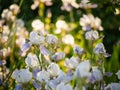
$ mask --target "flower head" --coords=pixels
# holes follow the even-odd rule
[[[39,45],[44,43],[44,36],[40,35],[38,35],[38,33],[34,31],[33,30],[30,34],[30,38],[29,39],[32,44]]]
[[[58,64],[54,63],[51,63],[48,67],[47,69],[51,76],[58,76],[60,72],[60,68],[59,68]]]
[[[91,30],[91,31],[86,32],[85,34],[85,38],[88,40],[97,40],[99,37],[98,32],[96,31]]]
[[[51,34],[48,34],[46,38],[46,42],[49,44],[52,44],[53,45],[57,43],[58,39],[57,37]]]
[[[97,54],[97,55],[106,53],[106,51],[104,47],[103,43],[99,43],[95,46],[94,51],[94,53]]]
[[[91,73],[89,72],[91,67],[90,62],[88,61],[84,61],[80,63],[77,67],[75,73],[75,77],[81,78],[85,77],[87,77],[85,78],[90,77]]]
[[[87,14],[89,15],[83,15],[82,19],[81,17],[80,20],[80,25],[81,25],[83,30],[86,31],[88,31],[92,29],[94,30],[98,30],[102,31],[103,29],[103,27],[101,25],[101,20],[97,17],[95,17],[91,14]]]
[[[58,61],[64,59],[65,55],[65,53],[63,52],[56,52],[51,58],[56,61]]]
[[[39,62],[37,56],[35,54],[29,53],[26,58],[25,61],[25,62],[27,65],[28,66],[32,68],[39,67]]]
[[[50,75],[47,71],[43,70],[39,72],[38,71],[36,79],[41,82],[41,83],[46,82],[49,80],[50,80]]]
[[[17,69],[13,72],[12,76],[16,81],[18,83],[25,83],[29,82],[32,78],[32,74],[28,69],[24,69],[18,70]]]

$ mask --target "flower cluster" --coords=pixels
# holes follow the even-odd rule
[[[80,0],[82,1],[74,0],[61,0],[61,5],[59,9],[67,11],[70,15],[68,22],[65,16],[60,16],[54,21],[50,18],[53,18],[52,13],[52,9],[51,5],[54,5],[54,0],[34,0],[32,6],[31,4],[31,9],[34,10],[38,7],[38,11],[39,17],[35,18],[30,22],[31,26],[28,28],[31,30],[27,30],[25,21],[18,17],[21,7],[16,4],[10,5],[9,9],[4,9],[1,15],[0,26],[0,90],[4,89],[17,90],[120,90],[120,70],[117,69],[113,72],[109,69],[106,68],[109,62],[106,61],[106,58],[110,58],[111,55],[107,53],[103,42],[103,35],[102,30],[103,32],[102,22],[99,17],[94,17],[93,13],[87,13],[85,14],[81,11],[80,13],[78,9],[82,8],[82,10],[89,10],[93,8],[97,8],[97,4],[90,3],[90,0]],[[76,9],[78,14],[82,13],[81,14],[78,20],[74,19],[74,13],[72,12],[73,8]],[[108,80],[112,78],[112,76],[116,80]]]

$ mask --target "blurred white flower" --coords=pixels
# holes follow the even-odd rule
[[[52,0],[34,0],[34,2],[31,6],[31,9],[34,10],[38,7],[40,3],[43,3],[47,6],[51,6],[52,4]]]
[[[72,90],[72,86],[69,84],[61,83],[57,85],[56,90]]]
[[[81,78],[85,78],[83,77],[88,78],[91,76],[90,70],[91,66],[89,61],[87,60],[88,61],[83,61],[78,65],[74,74],[75,74],[75,77]]]
[[[37,56],[35,54],[29,53],[25,59],[25,63],[28,64],[26,65],[32,68],[39,67],[39,62]]]
[[[59,65],[55,63],[51,63],[48,67],[47,69],[50,74],[52,77],[57,76],[59,75],[60,71]]]
[[[106,51],[104,47],[103,43],[99,43],[95,46],[94,51],[94,53],[98,55],[106,53]]]
[[[8,39],[8,36],[10,32],[9,26],[7,25],[3,25],[2,28],[3,29],[1,39],[1,43],[6,43]]]
[[[98,30],[102,31],[103,29],[103,27],[101,25],[101,20],[97,17],[95,17],[91,14],[87,14],[89,15],[83,15],[82,19],[81,17],[80,20],[80,25],[81,25],[83,30],[86,31],[93,29],[94,30]]]
[[[35,31],[32,31],[30,34],[30,38],[29,39],[32,44],[39,45],[44,43],[44,36],[37,35],[39,34]]]
[[[32,78],[32,74],[28,69],[24,69],[18,70],[17,69],[13,72],[12,76],[16,81],[18,83],[25,83],[29,82]]]
[[[91,31],[87,31],[85,34],[85,38],[88,40],[96,40],[100,37],[99,36],[97,31],[89,30]]]
[[[20,47],[25,43],[26,38],[22,37],[18,37],[16,40],[16,44]]]
[[[37,19],[36,19],[32,21],[32,24],[33,30],[40,32],[42,30],[44,30],[44,24],[41,20]]]
[[[65,66],[71,69],[75,69],[79,64],[79,61],[77,57],[71,57],[69,60],[68,57],[65,61]]]
[[[8,48],[4,48],[0,50],[1,53],[2,51],[2,56],[5,57],[9,56],[11,51],[11,48],[9,46]]]
[[[74,53],[75,53],[80,57],[85,53],[84,49],[79,47],[80,46],[75,46],[74,49]]]
[[[95,81],[99,81],[103,79],[103,77],[101,71],[97,68],[99,67],[96,66],[92,67],[92,75],[94,76],[95,80]]]
[[[52,44],[53,45],[57,43],[58,39],[57,37],[51,34],[48,34],[46,38],[46,42],[49,44]]]
[[[70,34],[65,35],[62,39],[62,41],[66,44],[70,45],[74,45],[74,37]]]
[[[19,30],[23,27],[24,27],[25,24],[23,20],[21,19],[17,19],[16,24],[17,29]]]
[[[4,9],[1,15],[2,18],[7,20],[10,21],[8,20],[14,21],[15,19],[15,15],[14,17],[12,11],[8,10],[10,9]]]
[[[108,84],[105,88],[105,90],[120,90],[120,83],[110,83],[112,84]]]
[[[89,0],[81,0],[81,3],[79,4],[80,8],[86,8],[84,9],[89,8],[96,8],[97,6],[97,4],[90,3]]]
[[[48,72],[44,70],[43,70],[39,72],[38,71],[36,79],[41,82],[41,83],[46,82],[49,80],[50,80],[50,76],[49,72]]]
[[[119,80],[120,80],[120,70],[115,74],[117,75]]]
[[[63,52],[57,52],[53,55],[52,56],[51,58],[56,61],[58,61],[64,59],[65,55],[65,53]]]
[[[68,26],[66,22],[63,20],[58,20],[56,23],[56,28],[57,28],[55,32],[57,34],[61,33],[62,30],[68,30]]]
[[[14,13],[12,14],[17,15],[20,11],[19,6],[16,4],[12,4],[13,5],[10,5],[9,9]]]
[[[79,6],[76,1],[77,0],[62,0],[63,6],[61,8],[62,10],[71,11],[72,9],[72,7],[77,8],[79,8]]]

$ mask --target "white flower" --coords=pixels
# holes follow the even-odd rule
[[[89,15],[83,15],[82,19],[81,17],[80,20],[80,25],[81,25],[83,30],[86,31],[93,29],[96,30],[97,29],[101,31],[103,30],[103,27],[101,25],[101,21],[97,16],[96,18],[91,14],[87,14]]]
[[[104,47],[103,43],[100,43],[96,45],[94,49],[94,53],[97,54],[97,55],[106,53],[106,51]]]
[[[12,19],[13,15],[12,11],[8,10],[9,9],[4,9],[1,15],[2,18],[8,20],[12,20],[13,22],[13,17]]]
[[[74,57],[71,57],[69,60],[68,57],[65,61],[65,66],[71,69],[72,69],[76,68],[79,64],[78,58]]]
[[[48,34],[46,38],[46,42],[49,44],[56,44],[58,40],[59,39],[55,36],[51,34]]]
[[[88,0],[81,0],[80,7],[81,8],[96,8],[97,6],[97,4],[90,3],[90,1]]]
[[[120,83],[111,83],[110,85],[109,83],[107,87],[105,87],[105,90],[120,90]]]
[[[39,62],[37,56],[35,54],[29,53],[26,58],[25,61],[25,62],[27,65],[28,66],[32,68],[39,67]]]
[[[13,4],[10,6],[10,10],[14,13],[12,14],[17,15],[18,14],[20,10],[18,5],[17,4]]]
[[[66,44],[74,45],[74,37],[70,34],[66,35],[62,38],[62,41]]]
[[[32,78],[32,74],[28,69],[24,69],[18,70],[17,69],[13,72],[12,76],[16,81],[18,83],[25,83],[29,82]]]
[[[39,72],[38,71],[36,79],[41,82],[41,83],[46,82],[49,80],[50,80],[50,75],[47,71],[43,70]]]
[[[117,75],[119,80],[120,80],[120,70],[115,74]]]
[[[63,52],[56,52],[51,58],[56,61],[64,59],[65,55],[65,53]]]
[[[88,40],[97,40],[99,37],[98,32],[96,31],[91,30],[91,31],[86,32],[85,34],[85,38]]]
[[[31,43],[37,45],[45,43],[44,42],[44,36],[42,36],[38,35],[38,33],[34,31],[33,30],[30,34],[30,38],[29,39]]]
[[[86,77],[90,77],[91,73],[89,72],[91,67],[90,62],[88,61],[84,61],[80,63],[77,67],[75,73],[75,77],[81,78]]]
[[[58,64],[54,63],[51,63],[48,67],[48,69],[47,69],[51,76],[58,76],[60,72],[60,68],[59,68]]]
[[[44,24],[41,20],[37,19],[35,19],[34,21],[33,19],[32,26],[35,31],[39,31],[44,30]]]
[[[71,7],[78,8],[79,8],[79,6],[76,1],[77,0],[62,0],[63,6],[60,8],[63,10],[69,11],[73,8]]]
[[[92,67],[92,75],[94,76],[95,80],[95,81],[99,81],[103,79],[103,77],[101,72],[98,68],[97,65],[96,67]]]
[[[57,85],[56,90],[72,90],[72,86],[69,84],[61,83]]]
[[[16,24],[17,24],[17,28],[25,27],[24,26],[24,21],[21,19],[17,19]]]
[[[80,46],[75,46],[74,49],[74,53],[75,53],[81,57],[85,52],[84,49],[79,47]]]
[[[68,30],[68,26],[66,22],[63,20],[59,20],[56,22],[56,26],[57,30],[54,32],[57,34],[61,33],[62,30]]]

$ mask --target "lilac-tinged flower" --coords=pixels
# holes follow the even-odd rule
[[[69,84],[61,83],[57,85],[56,90],[72,90],[72,86]]]
[[[45,45],[40,45],[40,52],[44,55],[49,55],[50,53],[47,49]]]
[[[71,57],[69,60],[68,57],[65,61],[65,66],[71,69],[72,69],[76,68],[79,64],[79,62],[78,58],[74,57]]]
[[[120,80],[120,70],[115,74],[117,75],[119,80]]]
[[[59,66],[57,66],[59,65],[55,63],[51,63],[48,67],[47,69],[50,74],[50,75],[54,77],[54,76],[58,76],[60,72],[61,71]]]
[[[65,55],[65,53],[63,52],[56,52],[51,58],[56,61],[58,61],[64,59]]]
[[[22,85],[21,84],[17,84],[15,88],[13,89],[16,90],[23,90],[22,87]]]
[[[89,61],[87,60],[88,61],[84,61],[79,64],[76,69],[74,76],[80,78],[85,78],[83,77],[88,78],[91,76],[90,70],[91,66]]]
[[[97,40],[99,37],[98,32],[96,31],[91,30],[91,31],[86,32],[85,34],[85,38],[88,40]]]
[[[85,53],[84,49],[79,47],[80,46],[75,46],[74,49],[74,53],[75,53],[80,57]]]
[[[26,43],[21,46],[21,51],[24,52],[28,51],[29,50],[31,45],[29,44],[31,43]]]
[[[39,72],[38,71],[36,79],[41,82],[41,83],[46,82],[49,80],[50,80],[50,76],[49,72],[48,72],[44,70],[43,70]]]
[[[105,90],[120,90],[120,83],[110,83],[112,84],[108,84],[106,88],[105,86]]]
[[[37,76],[37,73],[40,72],[40,69],[34,69],[33,71],[33,75],[36,79]]]
[[[57,85],[57,84],[55,80],[51,80],[47,82],[45,88],[47,90],[57,90],[55,89]]]
[[[39,83],[36,83],[38,82],[34,80],[33,83],[34,87],[38,90],[41,90],[41,87]]]
[[[93,85],[94,84],[96,80],[93,74],[91,73],[90,81]]]
[[[35,31],[32,31],[30,34],[30,38],[29,39],[32,44],[39,45],[44,43],[44,38],[45,40],[44,36],[40,35],[37,35],[39,34]]]
[[[106,51],[104,47],[103,43],[99,43],[95,46],[94,51],[94,53],[97,54],[97,55],[106,53]]]
[[[57,37],[51,34],[48,34],[46,38],[46,42],[49,44],[53,44],[53,45],[57,43],[58,39]]]
[[[88,31],[92,29],[94,30],[98,30],[102,31],[103,29],[102,25],[101,27],[101,22],[100,18],[96,17],[95,17],[91,14],[87,14],[89,15],[83,15],[82,19],[81,17],[80,20],[80,25],[81,25],[83,30],[86,31]]]
[[[97,6],[97,4],[91,3],[90,4],[90,0],[81,0],[80,7],[81,8],[86,8],[84,9],[89,8],[96,8]]]
[[[26,65],[32,68],[40,67],[39,66],[39,62],[37,56],[35,54],[29,53],[25,59],[25,63],[28,64]]]
[[[113,75],[113,73],[111,72],[105,72],[105,76],[109,77]]]
[[[99,81],[103,79],[102,73],[101,72],[98,68],[97,66],[93,67],[92,68],[92,75],[94,76],[95,80],[95,81]]]
[[[6,65],[6,62],[2,60],[0,60],[0,66],[4,65],[5,63]]]
[[[29,82],[32,78],[32,74],[28,69],[24,69],[18,70],[17,69],[13,72],[12,76],[16,81],[18,83],[25,83]]]

